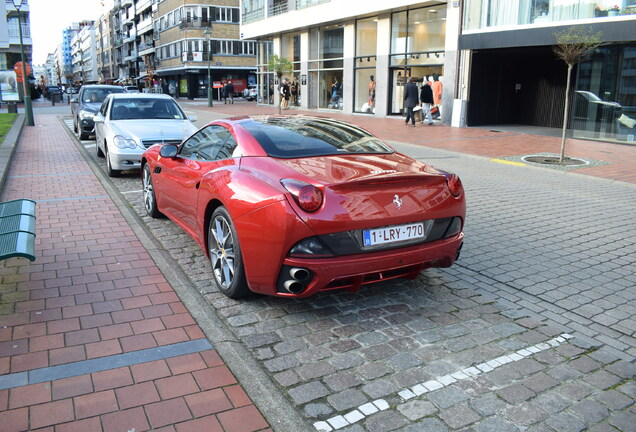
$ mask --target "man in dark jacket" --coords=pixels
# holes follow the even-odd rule
[[[434,102],[432,89],[428,82],[429,81],[425,81],[421,88],[420,97],[420,101],[423,105],[423,108],[429,125],[433,124],[431,112],[431,106]],[[424,123],[424,114],[422,117],[422,123]]]
[[[413,82],[411,77],[408,77],[404,92],[404,105],[407,110],[407,116],[405,121],[405,125],[408,125],[409,119],[412,121],[412,127],[415,127],[415,120],[413,108],[418,105],[418,91],[417,87]]]

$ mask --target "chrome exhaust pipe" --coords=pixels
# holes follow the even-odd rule
[[[289,272],[290,276],[294,279],[298,281],[305,281],[309,278],[310,274],[308,270],[303,268],[291,268]]]
[[[293,294],[298,294],[303,291],[304,287],[304,285],[298,281],[296,280],[286,280],[283,285],[285,289],[289,292]]]

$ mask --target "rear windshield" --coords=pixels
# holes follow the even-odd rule
[[[351,154],[392,153],[393,149],[369,133],[353,125],[336,120],[302,117],[290,117],[286,118],[276,118],[254,119],[240,124],[253,135],[269,156],[280,158],[291,158]]]
[[[99,103],[103,102],[107,95],[111,93],[123,93],[125,90],[122,88],[95,88],[91,89],[86,89],[82,96],[82,102],[87,103]]]

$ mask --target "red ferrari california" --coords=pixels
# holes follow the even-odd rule
[[[321,291],[340,290],[356,291],[363,285],[395,278],[415,278],[420,271],[432,267],[449,267],[456,261],[462,246],[465,211],[465,197],[460,179],[454,174],[441,171],[398,152],[365,130],[343,121],[309,116],[252,116],[220,120],[209,123],[179,145],[155,145],[144,152],[142,159],[142,176],[145,208],[151,217],[167,216],[193,237],[209,257],[215,281],[220,291],[230,298],[239,298],[253,292],[275,296],[306,297]]]

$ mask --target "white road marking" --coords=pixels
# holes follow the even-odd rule
[[[443,388],[457,381],[470,378],[479,374],[489,372],[507,363],[518,361],[542,351],[558,346],[574,336],[567,334],[563,334],[555,338],[517,351],[447,375],[438,377],[434,380],[430,380],[402,390],[397,393],[404,401],[414,398],[423,394]],[[318,432],[330,432],[353,424],[377,412],[390,408],[389,404],[382,398],[360,406],[356,409],[346,414],[333,417],[325,421],[315,422],[313,425]]]

